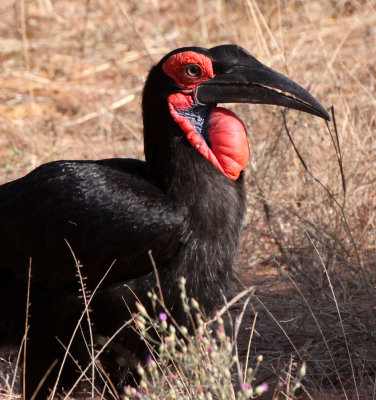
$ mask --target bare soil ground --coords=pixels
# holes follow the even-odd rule
[[[248,211],[237,268],[242,283],[257,287],[251,306],[258,315],[252,353],[265,355],[263,379],[277,376],[282,381],[288,379],[290,369],[305,359],[308,369],[305,389],[314,399],[375,398],[376,356],[376,309],[375,304],[376,244],[376,0],[195,0],[189,1],[173,0],[2,0],[0,6],[0,183],[20,177],[42,163],[59,159],[96,159],[110,157],[143,157],[142,128],[140,101],[142,86],[149,68],[170,49],[190,45],[208,47],[224,43],[236,43],[246,48],[265,64],[285,74],[309,90],[326,107],[334,106],[338,137],[333,122],[327,126],[322,120],[290,110],[286,115],[286,130],[280,110],[275,107],[239,105],[232,107],[248,126],[252,162],[247,169]],[[287,128],[304,164],[300,161],[287,134]]]

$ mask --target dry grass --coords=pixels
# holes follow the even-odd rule
[[[341,164],[328,129],[322,120],[293,111],[288,112],[287,125],[295,144],[309,169],[318,182],[304,169],[288,138],[280,111],[273,107],[241,105],[233,107],[248,125],[252,157],[247,173],[249,210],[237,269],[243,282],[255,284],[257,290],[253,305],[259,313],[252,351],[266,356],[266,373],[279,375],[300,357],[308,361],[307,387],[311,392],[331,393],[342,398],[359,398],[365,393],[374,398],[376,360],[375,319],[376,143],[376,93],[374,84],[376,67],[376,0],[364,0],[231,0],[185,1],[159,0],[1,0],[0,12],[0,183],[17,178],[44,162],[59,159],[93,159],[109,157],[142,157],[142,126],[139,106],[142,84],[151,65],[171,49],[187,45],[209,46],[228,42],[241,44],[266,64],[286,74],[305,87],[327,107],[334,105],[341,152]]]

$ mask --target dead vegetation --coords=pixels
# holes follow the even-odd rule
[[[259,312],[251,354],[263,354],[265,358],[264,378],[283,375],[294,362],[307,361],[308,376],[305,386],[310,394],[322,393],[323,398],[375,398],[376,342],[375,337],[376,193],[376,93],[374,84],[376,67],[376,2],[372,0],[280,0],[273,2],[265,0],[197,0],[189,2],[166,0],[85,0],[2,0],[0,9],[0,183],[15,179],[42,163],[58,159],[95,159],[109,157],[142,157],[142,129],[140,103],[142,84],[151,65],[171,49],[187,45],[210,46],[227,42],[241,44],[267,65],[282,72],[307,88],[327,107],[334,106],[338,135],[332,122],[328,128],[322,120],[293,111],[287,113],[285,126],[280,110],[272,107],[242,105],[234,107],[248,127],[252,159],[247,170],[248,190],[248,212],[237,269],[242,281],[256,287],[252,313]]]

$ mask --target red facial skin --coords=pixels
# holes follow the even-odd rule
[[[232,180],[237,180],[241,172],[249,162],[249,147],[246,133],[246,129],[242,121],[232,112],[224,108],[216,107],[211,110],[210,117],[210,123],[208,131],[211,143],[211,149],[207,144],[203,137],[196,131],[193,123],[183,116],[179,114],[179,110],[185,110],[189,109],[194,105],[194,101],[191,95],[191,90],[202,82],[214,77],[211,59],[203,54],[188,51],[171,56],[162,66],[163,71],[177,83],[180,87],[188,89],[186,95],[184,91],[168,96],[168,103],[171,116],[180,127],[185,134],[190,144],[226,176]],[[201,74],[195,77],[187,75],[187,65],[192,64],[198,65],[201,69]]]
[[[212,62],[210,58],[202,54],[196,53],[192,51],[186,51],[188,52],[179,53],[172,56],[164,62],[162,68],[165,74],[172,78],[179,86],[186,88],[193,88],[202,82],[214,77],[212,66]],[[198,77],[192,77],[188,75],[184,68],[185,66],[191,64],[195,64],[201,66],[202,74]]]

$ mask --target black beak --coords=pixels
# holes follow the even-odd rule
[[[202,83],[197,88],[197,98],[200,103],[206,104],[229,103],[247,103],[270,104],[288,107],[309,113],[320,117],[326,120],[330,120],[330,116],[319,102],[303,88],[283,75],[265,66],[248,53],[249,57],[241,59],[241,65],[234,65],[229,68],[227,72],[218,72],[213,79]]]

